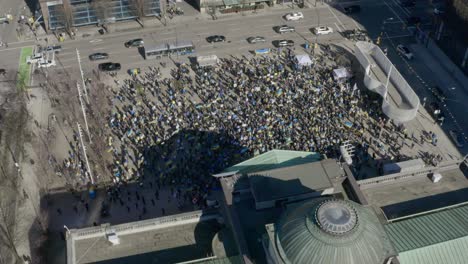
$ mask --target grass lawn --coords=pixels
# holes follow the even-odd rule
[[[31,65],[30,65],[26,63],[26,59],[27,57],[32,55],[33,51],[33,47],[24,47],[23,49],[22,47],[20,58],[18,71],[17,82],[17,88],[24,91],[30,84],[31,69]]]

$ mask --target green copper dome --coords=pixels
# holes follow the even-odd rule
[[[278,252],[284,263],[293,264],[322,264],[326,263],[353,264],[383,264],[386,259],[394,253],[393,249],[378,219],[372,210],[350,201],[330,198],[317,198],[289,207],[280,219],[275,225],[276,235],[276,245]]]

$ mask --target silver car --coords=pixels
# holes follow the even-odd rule
[[[259,43],[263,43],[267,40],[263,37],[259,36],[254,36],[256,37],[251,37],[247,38],[247,41],[251,44]]]
[[[291,26],[286,25],[282,25],[277,28],[278,33],[282,34],[285,33],[291,32],[295,32],[295,28]]]

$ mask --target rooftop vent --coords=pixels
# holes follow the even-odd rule
[[[113,245],[118,245],[120,244],[120,240],[118,236],[115,232],[112,232],[107,234],[107,240]]]

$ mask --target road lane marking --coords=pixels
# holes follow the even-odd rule
[[[76,52],[61,52],[57,55],[60,57],[67,55],[72,55],[70,54],[76,55]]]
[[[35,41],[33,40],[27,40],[23,41],[11,42],[8,42],[9,45],[22,43],[26,43],[30,42],[35,43]]]
[[[72,57],[74,58],[70,58],[60,59],[61,62],[64,62],[76,60],[76,57]]]
[[[399,19],[401,23],[405,23],[404,22],[395,10],[384,0],[383,2],[385,3],[385,4],[395,16]]]
[[[408,8],[404,7],[403,7],[395,0],[391,0],[393,3],[401,9],[402,9],[404,13],[405,13],[408,17],[411,13]]]
[[[351,19],[356,26],[358,30],[362,30],[362,29],[359,25],[355,20],[351,18]]]
[[[383,39],[387,39],[400,38],[408,37],[412,37],[415,35],[408,34],[400,35],[392,36],[388,36],[388,33],[386,38],[385,36]]]
[[[23,47],[18,47],[13,48],[1,49],[0,52],[13,50],[25,48],[24,47],[28,47],[30,46],[25,46]]]
[[[342,32],[341,31],[337,23],[335,21],[334,25],[336,26],[338,32]]]
[[[332,10],[328,4],[328,8],[329,10],[335,18],[339,23],[343,29],[344,30],[346,30],[346,28],[339,18],[338,18]]]

